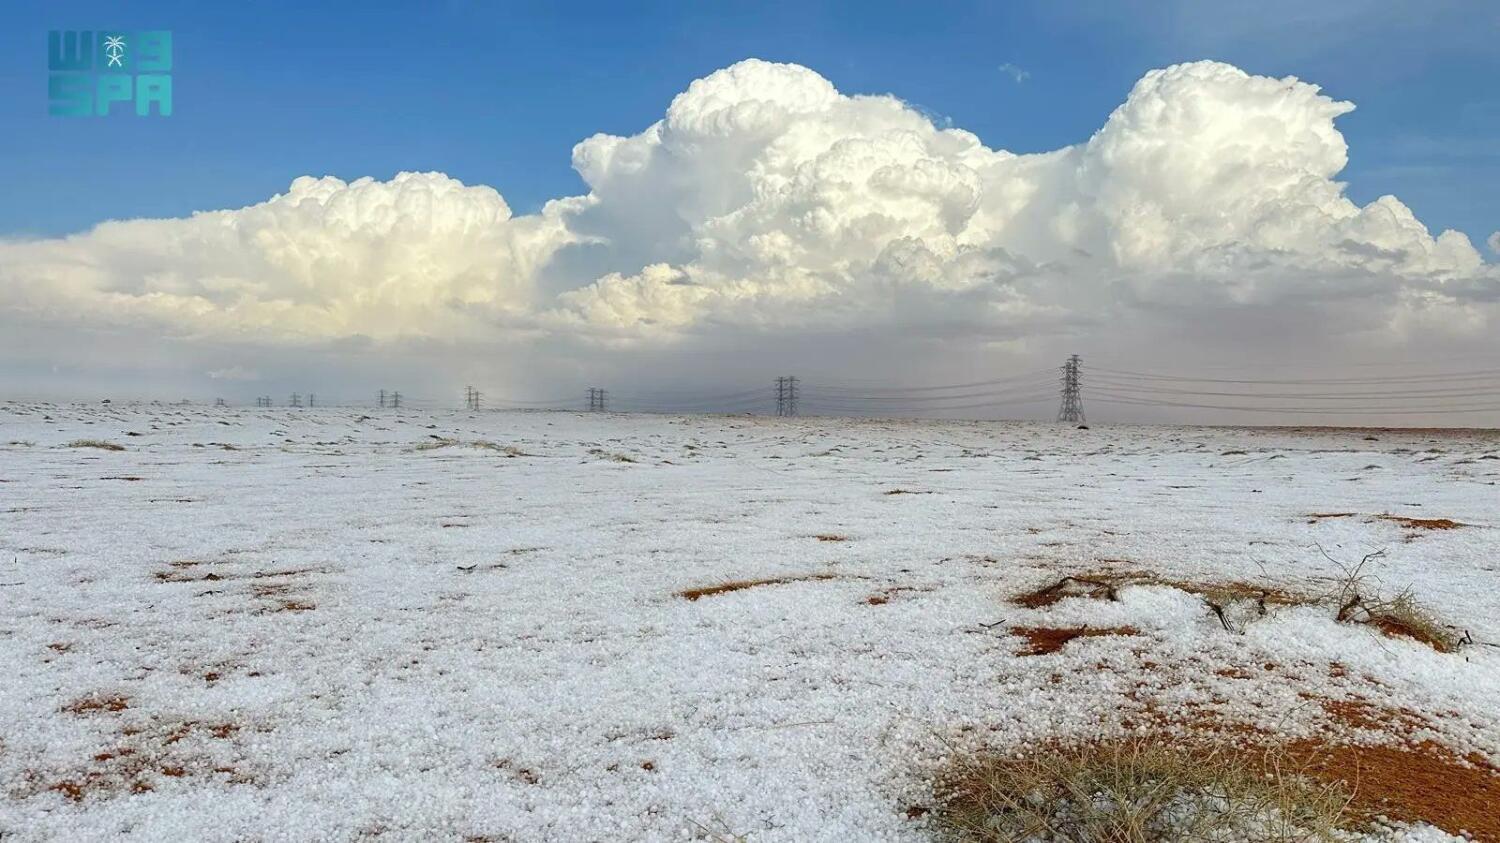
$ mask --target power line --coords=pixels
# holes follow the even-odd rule
[[[1405,399],[1427,399],[1437,397],[1471,397],[1500,395],[1500,386],[1493,389],[1463,389],[1457,388],[1432,390],[1333,392],[1258,392],[1198,390],[1140,386],[1107,378],[1095,378],[1094,382],[1122,392],[1146,394],[1223,397],[1338,400],[1362,400],[1374,398]]]
[[[1450,414],[1500,411],[1500,405],[1448,406],[1417,408],[1363,407],[1258,407],[1209,404],[1156,400],[1142,400],[1119,397],[1100,398],[1091,391],[1091,400],[1097,403],[1143,406],[1229,410],[1249,412],[1332,415],[1345,414],[1372,415],[1401,415]]]
[[[1269,379],[1236,379],[1206,378],[1177,375],[1145,373],[1105,368],[1093,368],[1092,372],[1123,377],[1155,381],[1178,381],[1202,383],[1225,383],[1279,385],[1304,385],[1370,384],[1417,381],[1422,382],[1457,380],[1476,380],[1500,378],[1500,370],[1480,370],[1468,372],[1428,374],[1424,375],[1395,375],[1383,377],[1279,380]]]

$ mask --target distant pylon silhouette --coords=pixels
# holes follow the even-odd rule
[[[1061,407],[1057,418],[1058,422],[1081,423],[1086,421],[1080,393],[1081,382],[1080,378],[1081,360],[1078,354],[1072,354],[1063,367]]]

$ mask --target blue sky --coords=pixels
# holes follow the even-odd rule
[[[1184,2],[1086,3],[1061,12],[1047,3],[769,3],[527,4],[369,2],[360,5],[155,3],[16,4],[8,8],[0,63],[4,199],[0,199],[0,235],[49,235],[82,230],[105,218],[184,215],[194,210],[243,206],[269,197],[303,174],[388,177],[399,170],[433,170],[497,188],[519,213],[583,188],[568,164],[571,145],[596,132],[635,133],[660,117],[672,96],[694,79],[748,56],[806,64],[848,93],[893,93],[999,147],[1021,152],[1051,149],[1088,138],[1145,70],[1180,61],[1214,57],[1263,75],[1298,75],[1359,106],[1338,123],[1350,142],[1349,191],[1357,202],[1394,192],[1434,229],[1457,227],[1479,245],[1500,223],[1500,4],[1484,2],[1368,2],[1208,4]],[[46,116],[45,36],[49,28],[171,28],[175,37],[175,115],[169,119],[62,120]],[[1020,82],[1003,65],[1025,71]]]

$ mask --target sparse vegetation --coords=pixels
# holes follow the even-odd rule
[[[1012,603],[1030,609],[1042,609],[1070,597],[1097,600],[1117,600],[1119,589],[1129,586],[1166,586],[1200,596],[1227,632],[1242,632],[1245,621],[1266,615],[1270,606],[1327,605],[1334,610],[1337,621],[1366,624],[1392,636],[1411,638],[1447,654],[1456,651],[1467,639],[1445,625],[1406,588],[1390,597],[1380,596],[1380,588],[1366,572],[1368,563],[1385,555],[1383,551],[1366,555],[1356,566],[1348,567],[1323,551],[1323,555],[1341,570],[1328,593],[1304,593],[1239,581],[1199,583],[1168,579],[1146,572],[1094,572],[1068,576],[1011,598]]]
[[[834,579],[832,574],[815,574],[806,576],[773,578],[750,580],[729,581],[709,586],[683,590],[677,593],[679,597],[692,601],[705,597],[767,585],[782,584],[800,581]]]
[[[1377,516],[1380,520],[1393,522],[1409,529],[1440,530],[1446,530],[1464,527],[1469,525],[1446,518],[1419,518],[1399,516],[1388,514]]]
[[[466,445],[478,449],[496,451],[504,454],[509,457],[521,457],[530,455],[513,446],[503,446],[488,440],[474,440],[466,442],[460,439],[447,437],[434,436],[428,441],[421,442],[412,447],[414,451],[427,451]]]
[[[1016,756],[995,755],[961,758],[945,771],[937,788],[941,805],[934,815],[942,836],[963,843],[999,843],[1003,841],[1066,841],[1070,843],[1154,843],[1158,841],[1290,841],[1337,840],[1339,832],[1356,828],[1360,822],[1349,810],[1351,791],[1340,782],[1324,782],[1306,774],[1282,752],[1193,745],[1143,738],[1072,747],[1051,747]]]
[[[104,440],[88,439],[79,439],[67,443],[66,447],[73,448],[89,448],[113,451],[125,451],[124,446]]]

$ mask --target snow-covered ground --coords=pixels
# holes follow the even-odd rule
[[[1300,736],[1340,728],[1320,701],[1354,700],[1408,717],[1410,733],[1495,762],[1500,752],[1500,435],[1493,433],[1306,431],[816,419],[5,404],[0,418],[0,837],[17,839],[316,840],[364,837],[517,840],[928,840],[929,774],[953,746],[1010,746],[1111,732],[1145,712],[1190,712]],[[1477,642],[1451,654],[1332,619],[1325,607],[1276,607],[1227,631],[1199,597],[1165,585],[1125,588],[1117,601],[1074,599],[1026,610],[1008,598],[1074,572],[1129,569],[1193,583],[1232,580],[1325,592],[1338,566],[1380,549],[1368,567],[1391,592],[1410,584],[1422,602]],[[1011,627],[1133,626],[1140,635],[1078,638],[1053,654],[1031,655]],[[787,581],[686,600],[682,590],[759,578]],[[1452,519],[1468,526],[1426,531],[1380,515]],[[67,446],[84,438],[118,443],[124,451]]]

